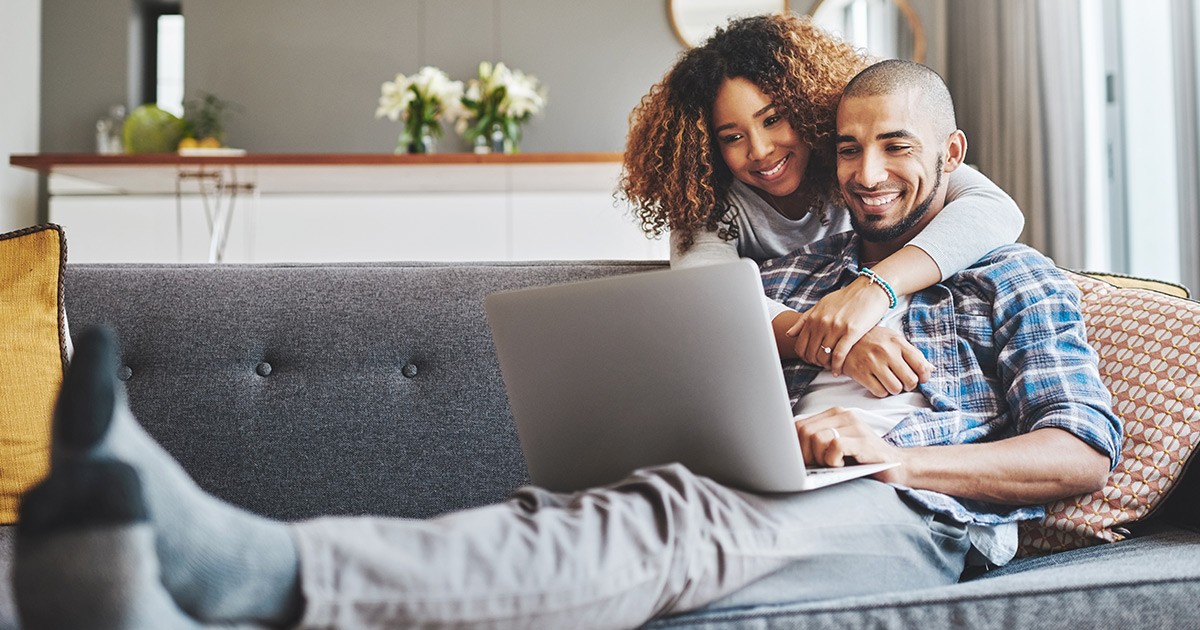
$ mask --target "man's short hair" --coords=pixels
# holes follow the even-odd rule
[[[842,98],[881,96],[894,94],[904,89],[915,88],[919,93],[921,111],[925,112],[933,122],[939,135],[950,136],[957,128],[952,97],[942,77],[929,67],[915,62],[898,59],[889,59],[877,63],[867,68],[854,77],[845,88]]]

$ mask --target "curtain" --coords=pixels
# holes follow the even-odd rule
[[[959,125],[969,138],[967,159],[1011,195],[1026,215],[1026,228],[1021,240],[1054,259],[1061,266],[1078,269],[1084,265],[1085,243],[1083,225],[1085,195],[1084,128],[1080,8],[1077,0],[975,0],[947,2],[948,58],[946,78],[956,104]]]
[[[1195,292],[1200,288],[1200,180],[1200,118],[1200,96],[1197,89],[1200,78],[1197,68],[1197,28],[1200,24],[1195,3],[1191,0],[1172,0],[1173,42],[1175,49],[1175,73],[1178,143],[1177,148],[1180,206],[1180,249],[1181,282]]]

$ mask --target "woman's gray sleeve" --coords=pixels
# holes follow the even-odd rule
[[[679,250],[679,240],[673,232],[670,237],[670,265],[672,269],[678,269],[736,261],[739,257],[736,241],[724,240],[715,231],[697,230],[693,232],[693,244],[685,253]],[[776,316],[792,309],[763,295],[768,321],[772,321]]]
[[[692,234],[693,241],[689,249],[685,252],[680,250],[680,239],[675,231],[670,233],[670,266],[674,269],[678,269],[736,261],[739,257],[736,241],[722,239],[716,232],[702,229],[695,229]]]
[[[937,264],[944,280],[968,267],[993,249],[1016,241],[1024,227],[1024,216],[1011,197],[982,174],[965,164],[948,175],[946,207],[909,243],[925,251]]]

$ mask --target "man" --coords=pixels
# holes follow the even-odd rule
[[[902,394],[881,401],[811,365],[796,362],[785,369],[798,414],[821,412],[797,423],[804,451],[811,462],[840,466],[847,457],[859,462],[899,461],[903,464],[875,477],[914,490],[905,494],[934,511],[970,524],[972,543],[992,564],[1010,560],[1016,548],[1015,520],[1040,517],[1038,508],[1022,507],[1100,487],[1119,447],[1118,428],[1095,372],[1093,355],[1086,342],[1075,287],[1046,259],[1026,246],[1014,245],[996,249],[975,266],[894,306],[885,319],[938,367],[916,396]],[[903,246],[939,212],[945,199],[942,177],[962,165],[967,146],[965,135],[956,128],[950,95],[936,73],[919,64],[891,59],[865,70],[846,87],[838,113],[836,144],[839,182],[855,231],[827,239],[791,256],[765,263],[763,273],[768,295],[801,311]],[[840,395],[859,390],[855,405],[876,411],[830,409],[828,390]],[[896,298],[881,278],[880,290]]]
[[[1100,487],[1119,446],[1119,435],[1084,332],[1074,289],[1042,256],[1014,245],[951,280],[912,297],[903,328],[937,368],[915,399],[888,400],[893,406],[852,410],[874,398],[808,365],[789,365],[787,374],[804,415],[796,429],[808,460],[823,463],[899,461],[904,465],[879,475],[801,494],[760,496],[728,489],[674,464],[635,472],[624,482],[568,496],[525,487],[507,502],[424,521],[369,518],[332,518],[288,525],[250,515],[205,495],[133,420],[114,375],[112,342],[103,332],[82,335],[56,407],[51,475],[23,501],[14,584],[22,617],[33,628],[192,628],[244,622],[263,627],[368,627],[631,628],[654,616],[691,610],[731,595],[738,603],[822,598],[954,583],[972,548],[993,561],[1004,561],[1013,520],[1037,514],[1035,503]],[[848,88],[839,118],[839,177],[862,237],[840,235],[765,266],[764,277],[772,296],[802,308],[857,277],[859,260],[874,260],[900,245],[943,207],[940,175],[960,165],[966,146],[939,78],[922,66],[886,64],[868,70]],[[846,405],[817,409],[811,400],[850,401]]]

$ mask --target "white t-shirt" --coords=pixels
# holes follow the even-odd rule
[[[918,408],[931,408],[926,398],[917,391],[900,393],[882,398],[877,398],[863,386],[844,374],[835,377],[830,370],[822,370],[812,382],[808,391],[798,401],[792,412],[798,417],[805,417],[838,406],[863,412],[863,418],[880,437],[888,432],[905,417]],[[908,310],[910,297],[899,297],[896,308],[889,310],[879,325],[892,329],[903,335],[903,322]]]

